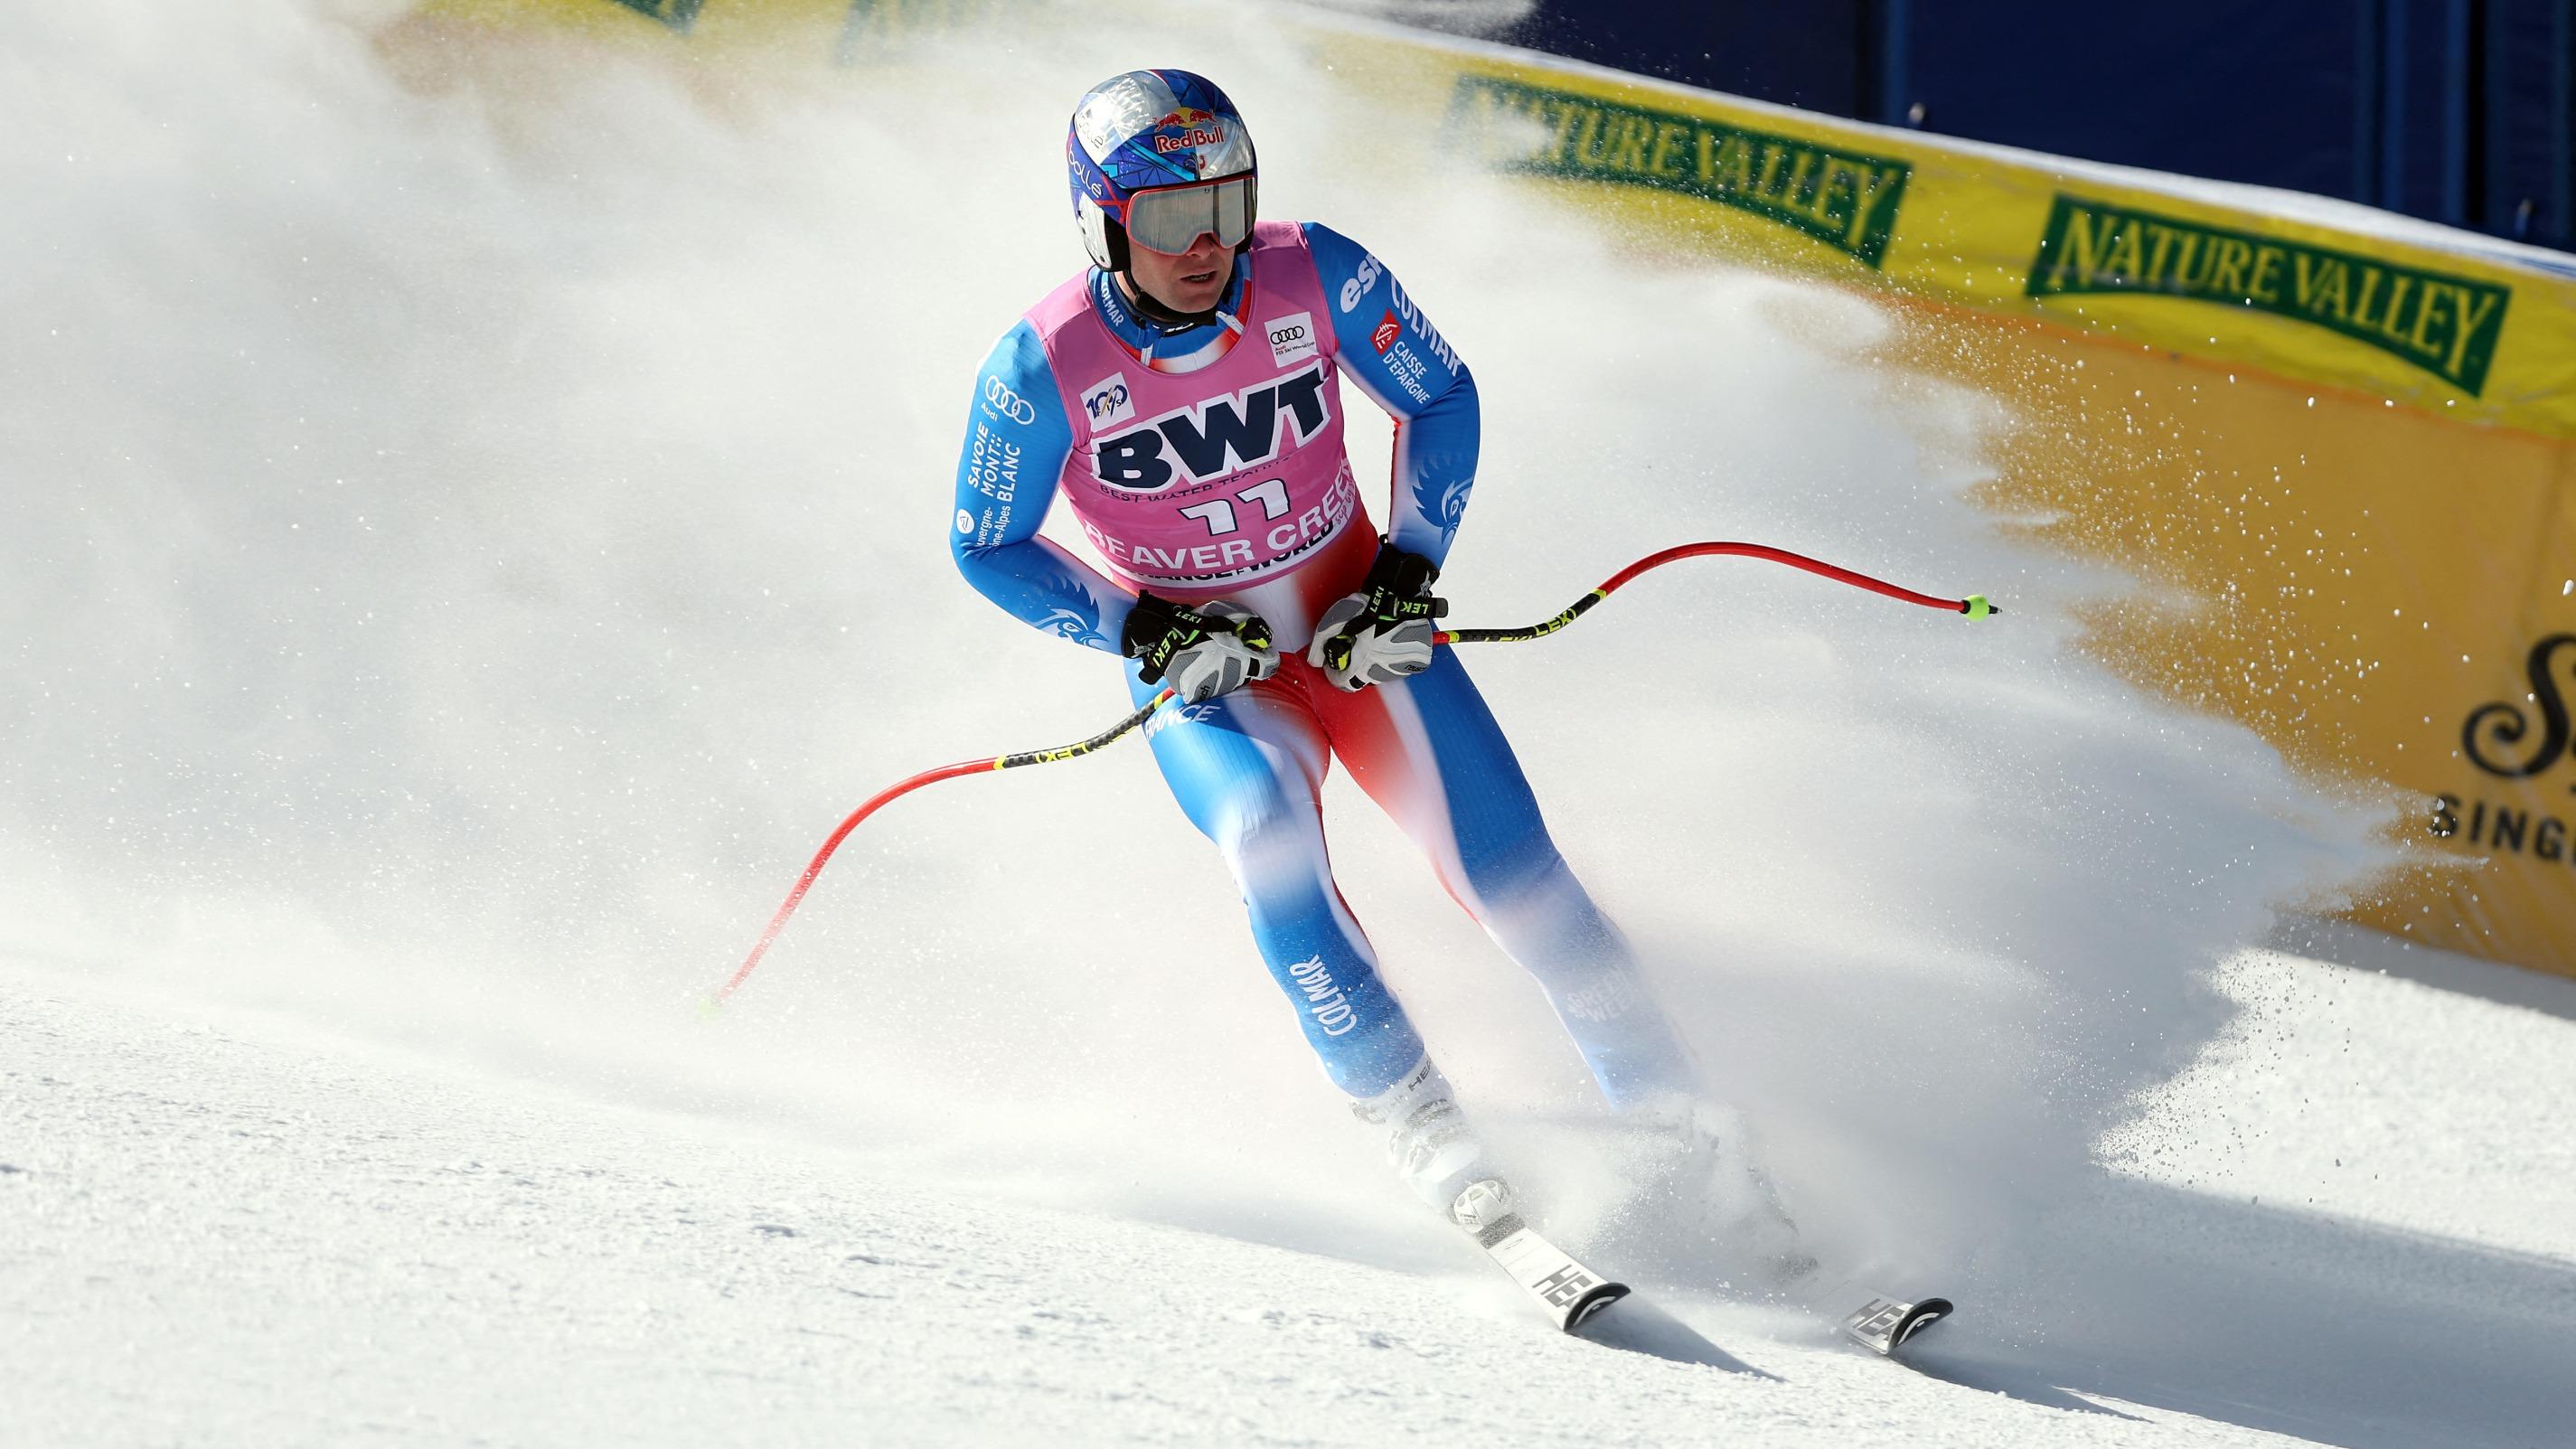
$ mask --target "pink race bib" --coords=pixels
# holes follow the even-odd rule
[[[1344,446],[1331,315],[1301,230],[1291,222],[1256,226],[1238,332],[1217,360],[1188,372],[1166,371],[1126,347],[1093,312],[1086,277],[1060,287],[1027,314],[1045,347],[1073,432],[1073,445],[1058,484],[1091,543],[1112,571],[1139,587],[1190,598],[1235,596],[1324,555],[1361,512]]]

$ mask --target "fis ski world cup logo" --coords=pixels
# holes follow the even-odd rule
[[[1093,428],[1107,427],[1129,420],[1134,416],[1133,399],[1125,375],[1120,371],[1105,377],[1084,390],[1081,400]]]
[[[1165,114],[1153,124],[1153,145],[1158,154],[1169,155],[1185,150],[1221,144],[1227,138],[1224,127],[1212,111],[1184,106]]]
[[[2524,662],[2528,686],[2524,700],[2495,700],[2478,705],[2465,719],[2460,738],[2462,756],[2484,774],[2505,781],[2525,781],[2541,775],[2570,758],[2571,720],[2566,685],[2576,674],[2576,633],[2558,633],[2541,638],[2530,650]],[[2442,793],[2435,801],[2429,830],[2438,838],[2458,840],[2495,854],[2511,852],[2554,863],[2576,861],[2576,836],[2564,820],[2501,802]]]

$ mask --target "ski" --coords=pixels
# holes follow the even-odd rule
[[[1630,1292],[1627,1285],[1605,1279],[1528,1227],[1516,1213],[1508,1213],[1473,1233],[1481,1247],[1562,1331],[1571,1332]]]
[[[1842,1332],[1883,1356],[1894,1357],[1897,1350],[1927,1328],[1953,1312],[1953,1305],[1946,1298],[1928,1297],[1910,1302],[1871,1292],[1859,1306],[1837,1316]]]

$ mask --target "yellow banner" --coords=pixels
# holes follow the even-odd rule
[[[1809,244],[1785,250],[1765,236],[1760,250],[1830,276],[1994,314],[2027,317],[2198,357],[2253,366],[2462,418],[2576,439],[2576,260],[2560,276],[2475,254],[2353,233],[2048,166],[1883,129],[1835,122],[1669,87],[1473,52],[1458,55],[1446,107],[1449,132],[1489,164],[1530,175],[1591,184],[1607,200],[1630,189],[1705,202],[1706,224],[1736,233],[1783,228]]]
[[[2576,975],[2576,464],[2576,263],[2375,214],[2392,232],[2340,229],[2306,219],[2231,200],[2256,193],[2144,177],[1816,117],[1487,48],[1421,48],[1398,58],[1377,35],[1331,46],[1337,65],[1391,105],[1407,105],[1471,159],[1561,190],[1570,202],[1688,249],[1868,290],[1912,313],[1905,362],[2010,400],[2021,426],[2001,443],[1986,501],[2015,516],[2053,517],[2039,537],[2153,580],[2161,592],[2103,603],[2085,617],[2087,649],[2165,697],[2244,722],[2320,777],[2394,783],[2423,803],[2409,830],[2426,865],[2351,912],[2356,920],[2427,943]]]
[[[1026,5],[1029,0],[421,0],[411,15],[431,25],[485,30],[568,32],[632,46],[684,47],[689,53],[722,52],[748,47],[797,53],[837,64],[861,63],[888,45],[911,35],[953,30]]]

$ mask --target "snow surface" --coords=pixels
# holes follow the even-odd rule
[[[2130,583],[2017,544],[1966,499],[2020,425],[1993,401],[1887,363],[1902,324],[1862,300],[1755,275],[1676,269],[1581,217],[1410,149],[1258,11],[1027,24],[843,75],[377,46],[356,23],[396,6],[251,0],[225,7],[44,6],[0,53],[1,319],[0,720],[0,1444],[828,1443],[2239,1442],[2273,1434],[2358,1446],[2563,1442],[2571,1274],[2569,1002],[2562,985],[2404,955],[2391,978],[2242,952],[2369,880],[2397,801],[2298,779],[2254,736],[2144,699],[2070,648],[2082,603]],[[1471,659],[1533,776],[1560,844],[1630,933],[1720,1092],[1749,1112],[1808,1238],[1832,1259],[1967,1303],[1913,1372],[1839,1346],[1809,1323],[1709,1301],[1717,1273],[1675,1242],[1635,1241],[1617,1348],[1546,1334],[1480,1261],[1406,1200],[1304,1053],[1213,856],[1167,803],[1142,750],[937,786],[870,823],[721,1019],[696,1015],[819,838],[856,799],[928,764],[1081,738],[1126,708],[1104,663],[982,606],[941,556],[965,385],[992,336],[1075,263],[1055,149],[1065,97],[1140,58],[1216,71],[1260,127],[1272,210],[1328,218],[1376,248],[1476,368],[1489,413],[1479,495],[1444,585],[1467,623],[1541,619],[1635,556],[1690,537],[1770,541],[2008,609],[1985,627],[1741,563],[1658,573],[1559,638]],[[1397,834],[1336,785],[1335,861],[1389,973],[1550,1226],[1581,1250],[1616,1183],[1588,1083],[1533,987],[1451,908]],[[1364,470],[1386,437],[1363,404],[1351,431]]]
[[[266,1012],[199,1006],[92,969],[14,960],[0,967],[0,1223],[0,1354],[13,1368],[5,1444],[1392,1444],[2106,1444],[2550,1445],[2566,1442],[2566,1326],[2576,1319],[2576,1212],[2564,1150],[2575,1109],[2576,985],[2555,1015],[2294,958],[2256,955],[2231,968],[2231,990],[2263,1010],[2259,1052],[2187,1076],[2153,1106],[2155,1128],[2197,1143],[2199,1184],[2112,1172],[2038,1222],[2025,1273],[1988,1277],[1903,1369],[1841,1344],[1807,1321],[1671,1294],[1621,1304],[1584,1340],[1549,1331],[1467,1247],[1424,1224],[1205,1231],[926,1178],[838,1134],[662,1109],[359,1043]],[[2348,1171],[2323,1171],[2307,1117],[2322,1096],[2376,1103]],[[2496,1093],[2489,1061],[2549,1066]],[[2458,1237],[2401,1227],[2430,1213]]]

